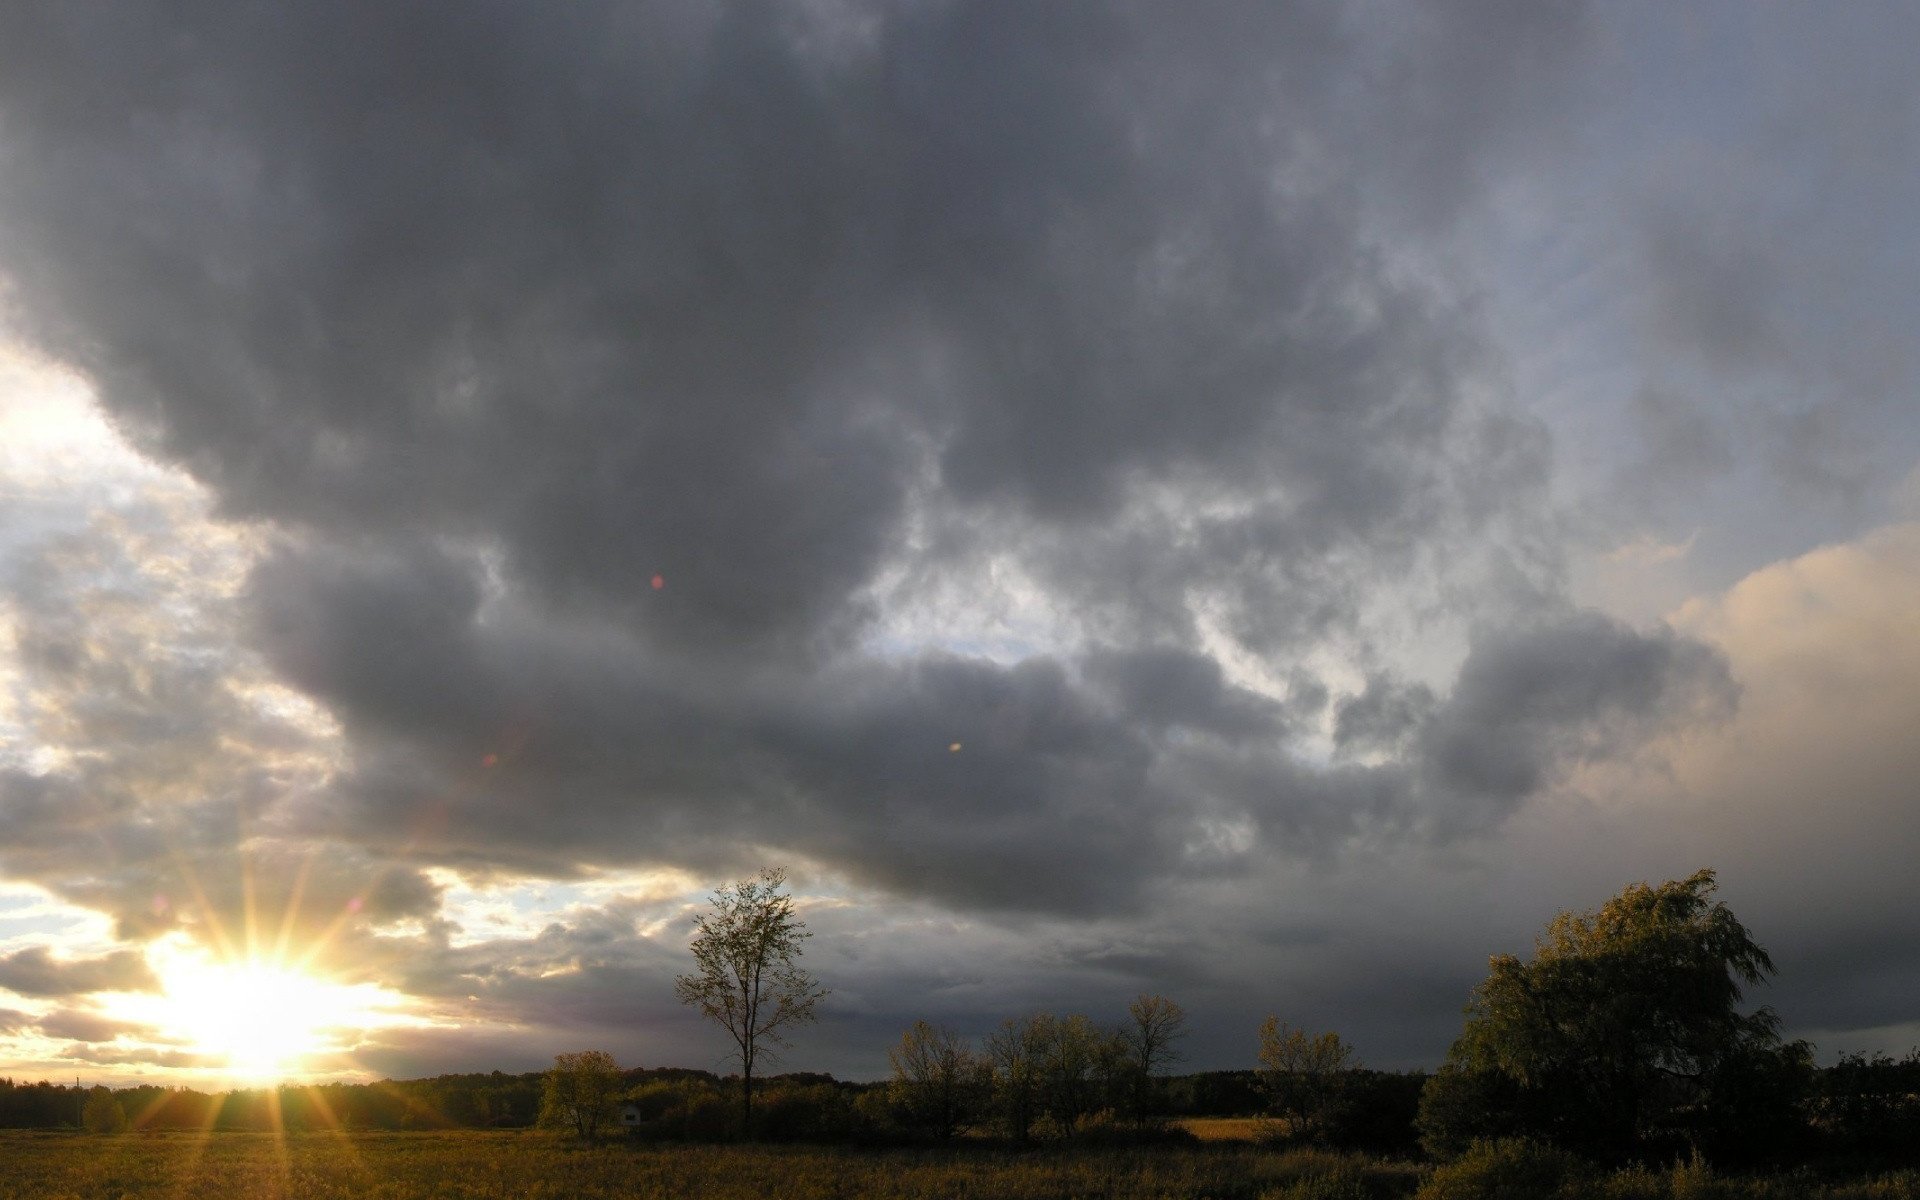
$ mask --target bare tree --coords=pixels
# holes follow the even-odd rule
[[[784,1031],[790,1026],[815,1020],[817,1004],[828,994],[812,976],[795,964],[804,939],[811,936],[793,912],[793,898],[781,891],[787,877],[783,869],[768,868],[755,877],[723,886],[712,893],[710,913],[699,917],[692,948],[697,970],[676,979],[676,996],[724,1028],[733,1041],[742,1072],[742,1133],[751,1137],[754,1069],[761,1056],[773,1056],[772,1047],[785,1046]]]
[[[1136,1124],[1144,1125],[1152,1113],[1154,1080],[1181,1057],[1175,1045],[1185,1034],[1186,1016],[1181,1006],[1167,997],[1143,993],[1128,1006],[1129,1022],[1121,1030],[1131,1087],[1129,1098]]]
[[[1042,1015],[1025,1018],[1009,1018],[986,1038],[986,1057],[990,1068],[995,1110],[1003,1131],[1009,1138],[1024,1142],[1030,1135],[1040,1101],[1040,1070]]]
[[[617,1062],[609,1052],[596,1050],[557,1054],[554,1067],[545,1076],[540,1123],[547,1126],[572,1127],[582,1140],[591,1140],[596,1137],[602,1124],[613,1117],[621,1080]]]

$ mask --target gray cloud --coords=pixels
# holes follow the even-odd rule
[[[1443,296],[1389,276],[1347,202],[1356,178],[1319,149],[1372,117],[1347,110],[1334,66],[1349,34],[1330,13],[1230,5],[1173,31],[1149,8],[875,7],[868,25],[791,10],[579,7],[565,19],[516,9],[300,12],[240,5],[178,15],[180,37],[55,9],[14,14],[10,153],[35,164],[0,196],[29,320],[52,348],[89,369],[127,425],[216,489],[225,508],[353,539],[446,532],[495,546],[510,581],[553,604],[613,613],[633,635],[670,648],[818,646],[859,628],[861,590],[898,546],[910,496],[938,495],[943,510],[1004,503],[1023,520],[1079,522],[1109,517],[1137,485],[1193,472],[1281,500],[1217,531],[1204,571],[1322,556],[1403,526],[1431,507],[1472,341]],[[1423,125],[1367,145],[1428,155],[1440,121],[1461,161],[1510,80],[1487,67],[1566,40],[1540,21],[1512,21],[1499,50],[1437,18],[1410,37],[1399,78],[1449,83],[1405,106]]]
[[[571,912],[534,937],[469,942],[444,919],[445,866],[475,881],[675,865],[713,878],[781,860],[870,902],[819,924],[848,944],[829,1040],[848,1055],[921,1010],[973,1018],[1188,985],[1198,1009],[1243,1022],[1270,988],[1293,1015],[1414,1029],[1381,1053],[1410,1058],[1464,996],[1487,924],[1523,936],[1567,897],[1529,883],[1527,920],[1477,909],[1475,864],[1571,778],[1737,712],[1729,662],[1688,634],[1583,612],[1566,595],[1563,420],[1511,383],[1516,347],[1494,344],[1465,229],[1501,223],[1543,188],[1556,225],[1583,219],[1548,176],[1565,146],[1614,154],[1605,228],[1648,318],[1619,397],[1640,424],[1591,452],[1626,494],[1590,523],[1664,526],[1742,499],[1762,458],[1818,495],[1865,495],[1889,451],[1861,433],[1911,378],[1900,333],[1869,337],[1889,272],[1822,256],[1879,219],[1816,211],[1810,249],[1780,196],[1734,205],[1690,169],[1656,172],[1593,112],[1618,18],[1570,5],[995,5],[173,6],[163,14],[15,4],[0,14],[0,251],[11,330],[88,376],[121,431],[207,489],[199,499],[99,500],[100,519],[6,558],[24,752],[0,762],[0,867],[116,917],[129,938],[176,928],[210,940],[252,903],[331,943],[359,975],[535,1037],[382,1032],[362,1060],[396,1074],[486,1056],[511,1066],[652,1021],[690,1036],[659,1006],[685,931],[634,904]],[[1362,866],[1411,879],[1361,934]],[[910,909],[950,948],[922,955],[876,897]],[[1458,920],[1395,936],[1438,889]],[[1749,144],[1726,187],[1767,176]],[[1855,191],[1878,177],[1867,154],[1846,156]]]
[[[1383,673],[1370,674],[1363,690],[1342,700],[1336,708],[1333,738],[1336,747],[1344,753],[1397,752],[1403,749],[1408,739],[1430,715],[1436,699],[1429,688],[1421,684],[1400,685]]]
[[[1451,696],[1423,722],[1418,735],[1425,780],[1461,801],[1457,806],[1436,806],[1441,819],[1491,824],[1542,786],[1553,766],[1618,756],[1663,728],[1721,720],[1733,713],[1739,695],[1723,655],[1699,642],[1665,629],[1648,636],[1595,613],[1570,613],[1481,638],[1467,657]]]
[[[233,592],[244,556],[224,540],[200,541],[210,531],[187,495],[164,490],[100,508],[80,529],[60,532],[8,561],[6,614],[18,632],[13,716],[42,762],[18,761],[0,768],[0,859],[11,877],[38,881],[67,898],[113,914],[124,936],[143,937],[184,925],[216,939],[239,934],[248,912],[264,912],[307,935],[346,914],[373,923],[433,912],[437,894],[416,871],[373,859],[353,845],[306,840],[296,846],[273,837],[273,810],[324,785],[330,766],[325,734],[275,695],[255,656],[236,643]]]
[[[142,1027],[115,1020],[90,1011],[69,1009],[56,1011],[38,1019],[38,1030],[45,1036],[87,1043],[107,1043],[115,1040],[123,1033],[140,1031]]]
[[[211,487],[223,514],[270,519],[279,535],[244,592],[247,625],[268,666],[343,723],[351,758],[336,774],[234,796],[265,836],[321,840],[322,910],[386,878],[384,918],[424,914],[435,896],[406,863],[568,875],[604,865],[740,865],[743,842],[780,845],[871,883],[966,904],[1089,912],[1143,904],[1159,881],[1230,868],[1249,823],[1300,847],[1334,845],[1358,831],[1483,829],[1546,775],[1567,721],[1508,720],[1501,738],[1434,731],[1425,760],[1320,772],[1296,759],[1325,684],[1285,662],[1331,636],[1374,642],[1360,598],[1411,579],[1436,590],[1475,586],[1485,544],[1541,579],[1556,571],[1535,505],[1547,479],[1544,437],[1522,417],[1466,398],[1495,378],[1470,308],[1382,254],[1357,189],[1415,175],[1433,182],[1414,224],[1433,228],[1521,133],[1510,98],[1553,91],[1552,60],[1578,44],[1576,12],[1509,14],[1495,43],[1468,7],[1377,30],[1333,9],[1224,6],[1193,22],[1144,7],[758,9],[297,11],[236,5],[173,13],[178,37],[55,7],[10,15],[4,154],[36,165],[0,185],[21,327],[88,372],[125,428]],[[999,557],[1067,612],[1066,638],[1006,665],[947,649],[939,633],[890,655],[864,641]],[[1283,706],[1227,679],[1207,636],[1285,668],[1294,698]],[[80,795],[72,779],[16,779],[21,812],[47,813]],[[72,640],[28,647],[42,676],[57,678]],[[224,732],[240,718],[209,700],[179,707]],[[113,889],[123,913],[146,902],[144,876]],[[1342,72],[1401,81],[1364,98]]]
[[[64,997],[102,991],[155,991],[159,985],[141,953],[135,950],[117,950],[96,958],[64,960],[56,959],[46,946],[33,946],[0,957],[0,986],[23,996],[40,997]]]
[[[1700,355],[1715,366],[1760,368],[1779,358],[1784,351],[1777,317],[1772,310],[1781,284],[1775,274],[1780,265],[1756,230],[1741,228],[1723,216],[1718,221],[1696,214],[1665,212],[1647,218],[1645,260],[1654,285],[1651,296],[1658,332],[1676,347]]]

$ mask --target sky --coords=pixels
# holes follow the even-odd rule
[[[1920,90],[1910,66],[1920,12],[1902,4],[866,2],[580,4],[24,3],[0,7],[0,1075],[207,1083],[264,1071],[347,1079],[545,1067],[557,1052],[603,1047],[628,1066],[727,1067],[725,1038],[672,996],[709,891],[770,865],[788,869],[826,1002],[780,1065],[881,1078],[889,1045],[923,1017],[972,1037],[1038,1009],[1116,1021],[1142,992],[1186,1007],[1186,1069],[1252,1066],[1262,1016],[1341,1034],[1376,1068],[1436,1065],[1491,954],[1524,953],[1553,914],[1706,866],[1780,972],[1754,994],[1823,1057],[1920,1043],[1920,327]]]

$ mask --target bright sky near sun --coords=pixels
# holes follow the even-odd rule
[[[723,1068],[726,1051],[671,994],[706,892],[768,864],[791,869],[831,1018],[795,1040],[790,1067],[874,1077],[903,1027],[924,1016],[971,1035],[1040,1008],[1112,1018],[1140,991],[1173,996],[1193,1015],[1190,1067],[1246,1066],[1262,1015],[1341,1032],[1376,1067],[1437,1062],[1489,954],[1522,949],[1553,912],[1706,866],[1782,970],[1764,999],[1822,1050],[1904,1048],[1920,1036],[1920,906],[1905,858],[1920,838],[1920,403],[1915,11],[1727,5],[935,6],[849,0],[726,18],[722,6],[287,6],[266,19],[24,3],[0,15],[0,1076],[210,1083],[539,1069],[558,1052],[604,1046],[627,1064]]]

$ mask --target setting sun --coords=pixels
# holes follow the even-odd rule
[[[290,965],[259,957],[229,963],[195,953],[164,953],[156,964],[161,993],[128,1004],[126,1016],[145,1022],[215,1070],[237,1079],[258,1082],[301,1078],[332,1071],[365,1030],[406,1020],[398,1014],[399,998],[371,984],[349,985],[319,978]]]
[[[165,979],[166,993],[179,1032],[190,1038],[199,1052],[222,1058],[232,1071],[249,1077],[274,1078],[298,1072],[308,1058],[332,1048],[327,1030],[353,1021],[353,990],[264,963],[251,962],[236,965],[214,964],[176,972]]]

